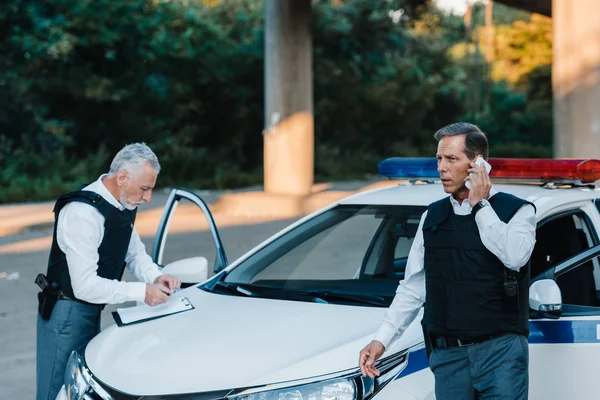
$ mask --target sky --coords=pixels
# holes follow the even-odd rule
[[[476,0],[435,0],[439,8],[453,13],[458,15],[462,15],[465,13],[467,6],[467,2],[472,3]]]

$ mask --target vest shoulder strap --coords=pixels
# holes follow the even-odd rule
[[[529,204],[533,206],[535,211],[535,205],[530,202],[508,193],[498,192],[488,200],[501,221],[507,224],[522,206]]]
[[[64,206],[73,201],[85,203],[95,208],[106,218],[109,213],[115,208],[100,195],[92,191],[80,190],[78,191],[70,192],[58,198],[55,204],[53,211],[56,217]]]
[[[449,197],[445,197],[430,204],[428,208],[427,215],[424,222],[423,229],[430,229],[435,230],[436,227],[447,219],[452,206],[450,202]]]

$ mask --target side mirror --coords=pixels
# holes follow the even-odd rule
[[[550,279],[543,279],[533,283],[530,287],[529,292],[529,304],[531,317],[536,318],[542,318],[557,319],[561,316],[562,310],[562,298],[560,289],[554,280]]]
[[[166,265],[163,269],[163,273],[179,278],[182,283],[182,287],[186,287],[204,281],[208,279],[208,260],[204,257],[193,257],[172,262]]]

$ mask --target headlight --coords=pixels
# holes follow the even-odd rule
[[[71,400],[114,400],[93,378],[91,373],[87,368],[79,355],[76,351],[73,351],[69,358],[65,372],[64,383],[68,399]]]
[[[381,373],[379,377],[372,379],[368,377],[362,377],[361,373],[354,370],[299,381],[276,384],[247,389],[227,396],[225,400],[369,400],[402,372],[407,365],[408,359],[408,352],[403,352],[378,361],[377,366]]]
[[[357,391],[355,382],[350,379],[339,379],[341,380],[319,382],[315,383],[278,389],[245,394],[228,397],[229,400],[355,400]]]

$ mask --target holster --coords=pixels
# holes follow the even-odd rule
[[[520,309],[519,298],[519,294],[518,273],[514,273],[513,271],[507,271],[507,268],[504,268],[504,274],[505,278],[503,286],[504,294],[504,309],[508,312],[518,312]]]
[[[421,324],[423,332],[425,346],[426,350],[427,357],[429,360],[430,355],[434,348],[433,342],[430,331],[428,329],[424,320],[421,320]]]
[[[58,299],[60,293],[58,289],[49,285],[47,288],[38,293],[38,311],[42,319],[47,321],[49,320],[54,307]]]

